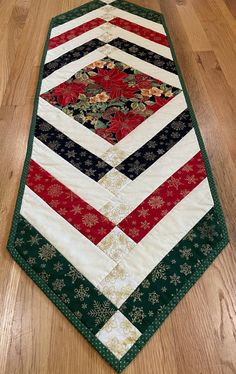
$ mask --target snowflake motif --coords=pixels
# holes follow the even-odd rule
[[[159,302],[159,300],[160,296],[154,291],[151,293],[149,293],[149,295],[148,299],[150,303],[154,305],[155,304]]]
[[[143,207],[139,209],[138,212],[138,216],[141,217],[146,218],[149,214],[148,209],[144,209]]]
[[[55,291],[61,291],[64,286],[65,288],[65,284],[64,279],[56,279],[52,284],[54,292]]]
[[[166,270],[170,269],[169,268],[169,265],[163,264],[165,263],[160,263],[154,270],[152,273],[152,280],[154,283],[157,279],[161,279],[166,280],[167,278],[166,274]]]
[[[215,229],[215,225],[209,225],[206,223],[205,223],[199,228],[200,234],[200,238],[203,239],[207,239],[211,241],[213,241],[215,237],[219,236],[218,235],[217,231]]]
[[[180,180],[180,178],[171,177],[167,182],[168,182],[168,187],[172,187],[176,189],[177,191],[179,188],[179,186],[183,183]]]
[[[63,293],[60,297],[63,303],[68,304],[70,303],[70,299],[66,293]]]
[[[184,247],[184,248],[179,250],[179,251],[181,255],[179,255],[183,258],[186,258],[186,260],[190,260],[188,259],[193,256],[191,248],[188,248]]]
[[[58,262],[53,265],[53,270],[55,270],[57,272],[61,271],[62,269],[63,271],[63,264],[58,261]]]
[[[212,250],[212,249],[211,245],[207,244],[203,244],[200,249],[200,250],[206,257]]]
[[[84,285],[80,285],[79,288],[77,288],[74,290],[75,294],[74,298],[76,299],[78,298],[81,300],[79,301],[84,301],[85,298],[89,298],[90,297],[89,292],[88,294],[89,288],[87,287],[82,286]]]
[[[189,232],[183,239],[183,240],[187,240],[192,242],[196,237],[196,235],[192,229],[190,232],[189,230]]]
[[[93,304],[93,310],[92,308],[89,312],[89,315],[94,318],[95,318],[95,326],[97,326],[105,322],[115,313],[115,309],[112,306],[108,300],[107,300],[102,303],[97,301],[94,301]]]
[[[180,276],[179,276],[175,273],[172,275],[170,275],[170,283],[175,285],[176,287],[180,282],[181,284],[180,280]]]
[[[184,265],[180,265],[180,272],[184,274],[186,276],[192,273],[191,270],[191,266],[186,263],[182,264]]]
[[[28,243],[30,243],[30,246],[37,245],[39,244],[39,242],[41,239],[37,233],[35,236],[32,236],[32,234],[30,240],[28,240]]]
[[[14,241],[15,247],[21,247],[21,245],[22,245],[24,241],[23,242],[23,238],[16,238],[15,243]]]
[[[141,286],[144,288],[149,288],[150,284],[150,281],[147,279],[146,279],[142,282]]]
[[[163,199],[159,196],[154,196],[150,198],[148,202],[148,205],[153,209],[158,209],[162,207],[164,203]]]
[[[98,217],[94,214],[90,213],[83,215],[82,221],[84,225],[90,228],[98,223]]]
[[[60,185],[56,184],[52,184],[51,187],[50,185],[47,191],[48,195],[52,197],[59,197],[62,193],[62,187]]]
[[[77,311],[73,313],[75,314],[77,318],[81,320],[83,315],[82,314],[80,311]]]
[[[141,301],[141,298],[143,294],[140,290],[139,288],[137,289],[132,293],[130,297],[132,298],[134,302],[139,301]]]
[[[71,265],[69,263],[69,271],[66,275],[66,276],[71,277],[72,281],[72,285],[73,284],[75,283],[77,279],[81,279],[83,280],[85,279],[80,272],[78,272],[76,268],[75,268]]]
[[[145,314],[143,308],[144,307],[138,307],[134,306],[132,310],[129,314],[131,318],[132,323],[136,323],[135,322],[140,324],[142,323],[144,318],[145,318]]]
[[[54,257],[56,256],[56,250],[52,245],[47,243],[48,244],[44,244],[39,250],[39,254],[38,254],[41,259],[46,262],[50,260]]]

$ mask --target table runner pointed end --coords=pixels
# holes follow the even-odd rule
[[[42,59],[27,152],[8,245],[8,249],[16,261],[76,328],[108,362],[117,372],[121,372],[139,352],[182,298],[200,277],[228,242],[226,226],[205,149],[163,16],[159,13],[122,0],[95,0],[52,19]]]

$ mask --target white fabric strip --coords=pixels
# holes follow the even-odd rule
[[[109,57],[113,58],[126,64],[156,79],[158,79],[168,84],[178,88],[182,90],[182,88],[178,75],[167,71],[142,60],[125,52],[120,50],[120,49],[113,47],[110,53],[109,52]]]
[[[53,28],[50,35],[50,39],[61,34],[74,28],[83,24],[96,18],[100,18],[103,14],[104,16],[105,11],[107,8],[106,4],[105,6],[102,7],[85,14],[85,15],[76,18],[61,25],[57,26]]]
[[[166,35],[165,30],[162,24],[157,23],[147,19],[139,16],[120,9],[116,8],[112,6],[109,6],[109,14],[115,17],[119,17],[124,19],[125,20],[135,23],[139,25],[147,28],[153,31],[159,32],[160,33]]]
[[[60,84],[67,80],[74,74],[85,67],[86,66],[96,61],[105,57],[106,56],[99,48],[94,51],[77,60],[67,64],[55,71],[47,77],[42,80],[41,90],[40,94],[44,93],[55,87]]]
[[[92,153],[99,157],[107,150],[111,148],[111,144],[99,136],[97,135],[74,119],[66,114],[43,99],[39,97],[38,114],[39,116],[52,125],[58,130],[62,132],[72,140],[86,149]]]
[[[51,208],[29,188],[26,186],[22,202],[21,213],[24,218],[33,226],[79,271],[95,286],[113,269],[116,263],[88,239],[84,236]]]
[[[103,33],[104,35],[104,30],[99,26],[86,32],[81,35],[70,40],[52,49],[48,50],[46,57],[45,64],[50,62],[54,60],[64,54],[80,46],[85,43],[86,43],[95,38],[99,38]]]
[[[173,60],[173,58],[169,47],[164,46],[158,43],[152,41],[136,34],[130,31],[124,29],[120,27],[110,24],[108,28],[107,26],[107,31],[113,35],[113,39],[118,37],[128,41],[142,47],[152,51],[169,59]]]
[[[119,197],[126,200],[136,207],[148,196],[163,183],[172,175],[195,155],[200,150],[196,135],[193,128],[188,134],[184,136],[181,140],[160,158],[142,173],[134,180],[122,189],[119,194]]]
[[[135,289],[167,254],[171,249],[175,247],[178,243],[204,216],[214,205],[207,178],[189,194],[168,213],[141,241],[117,266],[97,287],[118,307],[126,300]],[[116,276],[119,284],[119,274],[122,274],[122,283],[123,291],[116,295],[115,292],[111,293],[109,287],[110,278],[113,284],[116,284]]]
[[[114,195],[95,181],[83,173],[50,149],[39,140],[36,138],[34,138],[32,155],[32,159],[36,162],[49,173],[55,178],[80,197],[93,207],[98,210],[111,199]]]
[[[115,197],[101,209],[101,212],[112,221],[116,224],[120,222],[129,214],[146,198],[189,160],[197,153],[199,152],[199,145],[193,128],[190,132],[157,161],[141,174],[137,178],[122,189],[117,197]]]
[[[151,116],[134,129],[133,131],[112,147],[110,147],[110,151],[114,152],[119,151],[123,151],[123,157],[119,159],[117,165],[137,150],[154,136],[160,131],[169,123],[173,120],[188,107],[183,93],[181,92],[170,101]]]

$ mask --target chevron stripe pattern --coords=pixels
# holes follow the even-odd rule
[[[208,163],[191,107],[170,46],[162,15],[124,1],[96,0],[53,19],[42,72],[40,89],[35,110],[33,135],[31,139],[32,151],[26,160],[25,170],[26,176],[15,217],[9,247],[16,259],[51,299],[114,368],[119,372],[129,363],[191,286],[226,243],[227,237],[222,215]]]

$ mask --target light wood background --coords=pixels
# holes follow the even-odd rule
[[[166,20],[192,101],[212,166],[230,234],[230,243],[219,257],[176,308],[148,344],[126,370],[126,374],[236,374],[236,174],[236,0],[133,0],[138,4],[163,12]],[[78,0],[0,0],[0,179],[0,211],[1,217],[0,240],[0,374],[108,374],[114,372],[106,363],[16,264],[5,249],[25,155],[40,61],[49,22],[51,17],[84,3]]]

